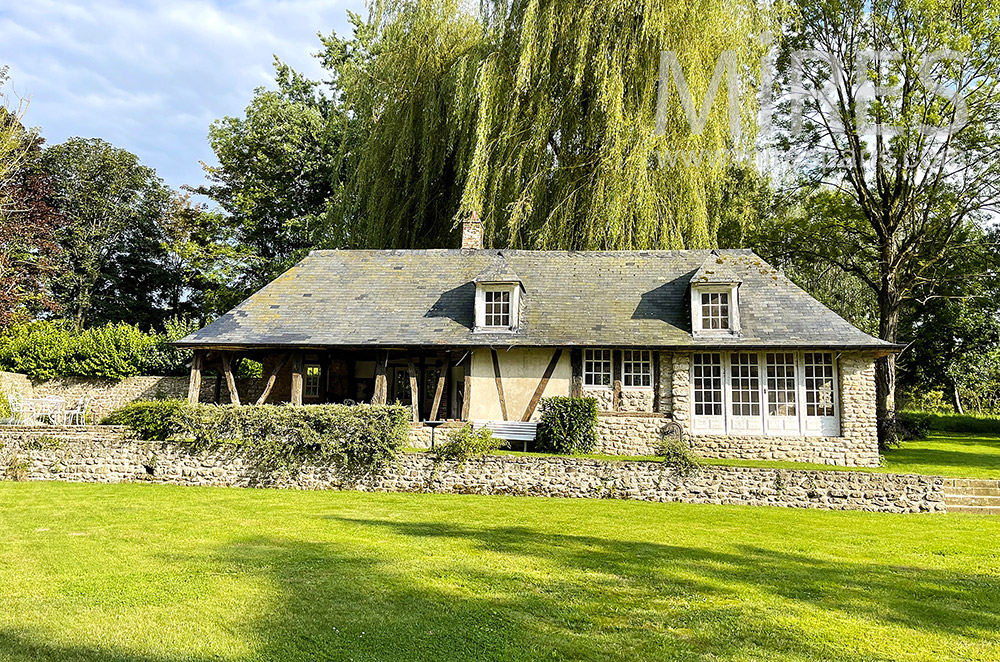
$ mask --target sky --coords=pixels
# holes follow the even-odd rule
[[[206,134],[213,120],[226,116],[240,116],[256,87],[273,87],[273,55],[313,78],[323,73],[313,54],[319,47],[317,32],[348,34],[347,10],[365,14],[364,0],[166,0],[157,3],[144,0],[0,0],[0,66],[10,65],[10,80],[3,92],[29,99],[24,124],[37,127],[50,145],[74,136],[101,138],[134,153],[172,187],[204,183],[200,161],[215,162]]]

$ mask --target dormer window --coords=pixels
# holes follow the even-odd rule
[[[519,327],[519,314],[523,289],[520,278],[513,272],[502,253],[498,252],[484,270],[475,278],[476,290],[475,315],[476,331],[493,333],[502,332],[516,332]]]
[[[738,284],[714,284],[693,284],[691,290],[692,329],[696,337],[732,335],[740,335],[739,315]]]
[[[478,331],[487,332],[507,332],[517,330],[520,283],[491,283],[477,285],[476,308],[476,326]]]
[[[730,326],[730,300],[728,292],[701,292],[701,330],[706,331],[728,330]]]
[[[500,328],[509,329],[512,327],[511,320],[511,309],[512,291],[509,289],[488,289],[484,288],[485,306],[484,327],[491,328]]]

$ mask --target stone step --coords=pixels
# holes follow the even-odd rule
[[[970,513],[988,515],[1000,515],[1000,506],[988,506],[966,505],[954,505],[948,504],[945,509],[949,513]]]
[[[943,483],[946,488],[953,487],[965,489],[966,488],[991,488],[1000,489],[1000,480],[994,479],[979,479],[957,478],[946,478]]]
[[[996,488],[967,488],[945,487],[945,496],[996,496],[1000,497],[1000,489]]]
[[[1000,508],[1000,496],[982,496],[962,495],[958,496],[950,495],[945,495],[945,500],[946,504],[949,508],[954,505],[987,506]]]

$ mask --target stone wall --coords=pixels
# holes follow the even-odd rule
[[[514,456],[493,456],[469,460],[463,467],[449,461],[438,465],[424,453],[406,453],[380,477],[346,484],[329,468],[304,468],[298,476],[277,478],[262,476],[236,452],[195,454],[178,447],[125,440],[121,428],[63,428],[33,429],[0,427],[0,466],[22,465],[29,479],[101,483],[144,481],[173,484],[240,487],[265,486],[305,489],[357,489],[362,491],[524,495],[582,498],[611,498],[665,502],[759,505],[840,510],[861,510],[901,513],[944,512],[943,478],[935,477],[841,471],[782,470],[742,467],[705,467],[687,478],[658,462],[613,462],[578,458]]]
[[[189,377],[173,376],[139,376],[116,380],[76,377],[63,377],[33,383],[27,376],[15,373],[0,372],[0,394],[14,393],[23,398],[59,397],[64,399],[70,408],[83,397],[91,398],[91,420],[96,423],[112,411],[134,400],[173,398],[186,399],[189,381]],[[237,388],[244,403],[254,402],[263,390],[264,379],[249,378],[237,380]],[[200,396],[202,402],[215,402],[216,379],[211,378],[203,381]],[[230,400],[226,382],[221,380],[220,401],[227,404]]]
[[[599,416],[597,430],[597,443],[593,453],[611,455],[651,456],[656,455],[664,429],[672,420],[668,417],[652,414],[644,416],[623,414],[615,415],[605,413]]]

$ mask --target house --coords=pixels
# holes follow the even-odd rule
[[[251,399],[258,402],[401,402],[412,408],[415,443],[427,438],[426,420],[530,421],[537,418],[540,398],[558,395],[593,396],[600,405],[599,447],[605,454],[652,454],[665,424],[674,419],[688,432],[693,448],[704,456],[792,460],[861,466],[878,464],[874,360],[898,348],[861,332],[803,291],[749,250],[598,252],[483,250],[481,226],[475,220],[465,223],[461,250],[317,250],[224,316],[176,344],[195,350],[189,398],[198,401],[202,371],[214,366],[225,376],[232,402],[241,402],[234,376],[236,362],[244,357],[263,363],[265,377]]]

